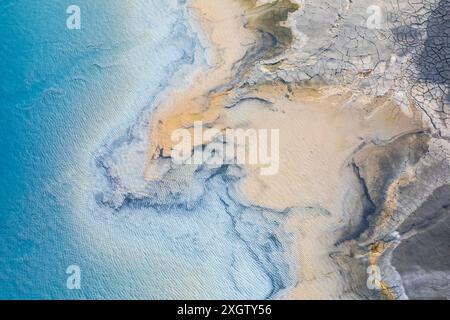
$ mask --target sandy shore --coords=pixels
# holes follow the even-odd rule
[[[191,128],[195,121],[202,121],[205,125],[214,122],[217,127],[225,122],[223,104],[227,93],[223,91],[213,91],[219,87],[232,81],[237,72],[234,64],[244,57],[250,45],[255,43],[255,33],[244,27],[245,22],[243,8],[237,1],[219,1],[195,0],[190,2],[189,9],[192,14],[193,23],[203,30],[207,42],[201,43],[206,49],[209,66],[205,71],[195,75],[190,86],[181,92],[172,92],[158,109],[152,119],[150,137],[151,145],[148,158],[153,160],[161,155],[170,156],[172,144],[171,137],[172,132],[179,128]],[[151,167],[147,167],[145,175],[149,180],[152,176]]]
[[[344,281],[329,254],[335,250],[334,246],[347,222],[351,212],[346,206],[350,201],[349,197],[358,197],[356,185],[351,169],[347,166],[349,157],[365,141],[387,141],[400,134],[417,130],[421,126],[418,117],[415,121],[399,111],[397,106],[387,101],[369,103],[365,101],[349,105],[351,94],[334,94],[331,89],[314,90],[296,89],[287,98],[288,90],[282,85],[257,87],[257,96],[273,102],[272,108],[268,109],[254,102],[246,102],[231,111],[228,117],[233,127],[268,128],[280,128],[280,173],[272,176],[261,176],[256,168],[248,168],[249,173],[246,179],[238,186],[244,201],[261,206],[281,210],[292,208],[287,227],[296,237],[299,285],[284,298],[307,299],[338,298],[342,294]]]
[[[172,132],[179,128],[192,128],[194,120],[219,129],[229,128],[280,129],[280,172],[272,176],[261,176],[257,166],[247,166],[247,175],[237,187],[241,202],[277,210],[292,208],[286,227],[295,237],[298,275],[298,286],[282,294],[281,298],[304,299],[338,298],[344,295],[344,280],[338,268],[330,256],[342,228],[346,225],[353,210],[348,208],[357,196],[354,177],[347,166],[349,157],[364,143],[387,141],[403,133],[417,131],[422,127],[420,118],[417,114],[405,115],[389,98],[373,100],[369,98],[353,100],[351,91],[344,88],[315,87],[307,89],[297,87],[289,88],[283,83],[261,84],[247,90],[247,96],[260,98],[271,102],[271,107],[254,100],[242,100],[238,105],[230,109],[224,108],[234,96],[233,89],[228,86],[235,78],[248,50],[258,42],[258,34],[254,29],[246,27],[249,17],[249,4],[231,0],[227,1],[193,0],[189,4],[193,21],[204,31],[210,67],[196,75],[188,89],[174,92],[159,106],[151,121],[150,146],[145,174],[146,178],[150,180],[157,176],[150,163],[161,156],[170,156],[172,145],[170,138]]]

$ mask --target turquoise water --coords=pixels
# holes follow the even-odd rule
[[[97,201],[96,196],[106,190],[97,179],[104,174],[94,164],[103,153],[106,162],[132,147],[137,139],[133,135],[133,125],[153,108],[158,94],[170,85],[186,85],[183,73],[205,66],[203,49],[187,19],[184,1],[136,0],[129,2],[118,0],[81,0],[76,3],[81,8],[81,30],[67,30],[66,25],[66,8],[73,2],[21,0],[0,2],[0,32],[2,39],[0,50],[0,94],[2,101],[0,111],[1,148],[0,219],[0,299],[123,299],[223,298],[232,299],[269,297],[285,287],[289,271],[283,258],[284,250],[277,239],[281,214],[244,206],[229,197],[229,184],[225,175],[215,174],[190,190],[204,190],[201,201],[192,208],[174,205],[165,211],[149,206],[136,206],[117,211]],[[81,271],[81,290],[69,290],[66,285],[66,267],[77,264]],[[133,159],[143,156],[137,153]]]
[[[24,0],[20,1],[1,1],[0,6],[0,32],[2,39],[0,46],[0,94],[1,98],[0,121],[2,156],[0,160],[1,169],[0,196],[0,298],[90,298],[132,296],[129,292],[110,283],[100,265],[82,268],[84,278],[96,279],[91,286],[85,285],[82,290],[67,290],[65,269],[72,264],[88,265],[85,261],[92,258],[85,248],[89,243],[78,244],[73,235],[77,228],[70,217],[74,214],[72,207],[71,177],[66,176],[67,170],[80,171],[83,166],[81,154],[92,152],[89,148],[122,123],[136,115],[155,93],[162,89],[178,64],[189,63],[194,50],[192,40],[179,22],[183,18],[180,13],[163,1],[134,0],[132,4],[119,0],[76,1],[81,8],[82,30],[67,30],[66,25],[66,9],[73,1],[45,1]]]

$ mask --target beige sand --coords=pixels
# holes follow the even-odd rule
[[[342,293],[343,278],[341,279],[336,266],[329,257],[339,236],[339,230],[345,225],[347,213],[344,207],[344,199],[354,186],[350,170],[346,170],[347,160],[362,142],[374,140],[379,141],[388,140],[399,134],[416,130],[421,127],[419,119],[410,118],[400,112],[398,107],[387,100],[367,104],[346,105],[350,98],[350,94],[330,95],[329,90],[296,90],[290,98],[285,97],[287,90],[283,91],[283,86],[265,86],[258,88],[258,96],[275,102],[271,109],[253,102],[247,102],[229,112],[228,118],[233,127],[272,128],[280,128],[280,173],[272,176],[261,176],[256,167],[249,168],[249,175],[239,186],[243,199],[257,205],[281,210],[293,206],[293,213],[286,227],[297,236],[297,250],[299,262],[299,286],[283,298],[309,299],[336,298]]]
[[[414,114],[412,119],[405,115],[389,99],[373,100],[366,97],[350,104],[352,94],[343,88],[329,88],[295,89],[291,94],[282,84],[260,85],[250,94],[273,102],[273,108],[251,100],[244,102],[232,109],[225,109],[224,104],[230,93],[226,92],[210,92],[220,85],[227,83],[237,74],[232,65],[243,57],[249,45],[257,40],[254,32],[245,28],[245,9],[233,0],[225,1],[193,0],[191,6],[196,21],[205,32],[209,45],[208,49],[211,56],[211,68],[195,77],[188,89],[172,93],[153,117],[147,168],[145,174],[148,180],[157,176],[152,170],[151,162],[161,154],[168,156],[172,147],[170,136],[174,129],[191,127],[194,121],[202,121],[218,127],[280,129],[280,173],[273,176],[261,176],[257,166],[247,166],[248,175],[238,187],[243,201],[262,206],[277,209],[294,208],[286,227],[296,236],[299,285],[281,298],[309,299],[338,298],[343,292],[343,283],[336,266],[329,255],[338,236],[337,231],[345,224],[347,213],[344,207],[344,197],[354,186],[350,175],[346,170],[347,161],[356,148],[365,141],[384,141],[402,133],[417,130],[422,122]]]
[[[211,93],[212,90],[231,81],[237,72],[233,68],[233,64],[244,57],[249,45],[255,42],[255,34],[244,27],[243,8],[235,1],[224,1],[192,0],[190,10],[193,14],[193,20],[204,30],[208,42],[203,44],[207,48],[208,56],[211,66],[206,72],[197,75],[193,80],[191,86],[181,92],[172,92],[158,109],[152,119],[151,146],[149,152],[149,159],[154,159],[158,157],[161,149],[164,156],[170,156],[172,143],[170,139],[172,133],[175,129],[192,127],[194,121],[201,121],[205,124],[213,122],[217,124],[219,119],[223,120],[223,103],[226,93]],[[146,166],[145,175],[149,180],[154,176],[151,172],[151,166]]]

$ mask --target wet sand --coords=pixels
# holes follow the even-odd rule
[[[201,71],[191,79],[191,86],[181,91],[176,91],[168,94],[164,102],[159,106],[151,120],[150,147],[148,159],[157,159],[160,155],[170,156],[172,144],[171,137],[172,132],[179,128],[192,128],[194,121],[201,121],[206,125],[214,122],[217,127],[219,121],[224,122],[224,114],[223,103],[227,92],[215,91],[220,86],[232,81],[237,72],[233,64],[243,58],[250,45],[255,42],[255,34],[244,27],[243,7],[237,1],[221,1],[193,0],[190,5],[193,21],[204,33],[204,41],[209,67],[206,71]],[[146,166],[145,175],[149,180],[153,176],[151,172],[151,166]]]

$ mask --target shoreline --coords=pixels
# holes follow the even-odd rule
[[[295,207],[285,227],[295,235],[297,252],[297,277],[300,283],[297,287],[284,290],[278,297],[298,299],[320,298],[336,298],[343,294],[345,282],[339,275],[339,270],[335,262],[328,257],[338,239],[337,231],[345,226],[346,214],[341,202],[355,184],[350,173],[342,180],[343,169],[347,160],[358,147],[362,140],[388,140],[400,134],[421,129],[421,121],[413,114],[414,122],[410,117],[395,113],[396,106],[377,102],[379,107],[371,106],[369,112],[362,110],[370,101],[359,100],[360,105],[353,104],[353,109],[343,106],[349,103],[352,96],[346,88],[325,88],[312,89],[290,88],[283,85],[258,85],[248,88],[246,94],[238,98],[235,106],[230,109],[225,108],[235,97],[234,88],[216,91],[231,81],[235,64],[246,56],[248,49],[240,44],[252,35],[254,43],[261,41],[256,31],[247,29],[246,7],[233,6],[235,2],[222,2],[220,6],[227,6],[228,17],[221,16],[224,9],[207,2],[193,0],[190,9],[196,12],[194,19],[203,30],[211,47],[215,49],[215,63],[197,77],[185,92],[175,92],[175,96],[152,115],[150,139],[153,147],[149,152],[145,175],[149,181],[161,179],[163,175],[151,173],[158,167],[150,165],[161,157],[169,157],[171,148],[170,133],[179,128],[192,130],[193,122],[200,121],[221,131],[227,128],[276,128],[281,130],[281,139],[280,173],[273,177],[262,177],[257,174],[257,166],[245,166],[248,175],[236,184],[237,196],[240,202],[280,211]],[[245,96],[257,97],[265,101],[270,101],[275,112],[253,102],[244,100]],[[227,19],[236,19],[232,33],[241,41],[226,39]],[[303,136],[304,145],[296,152],[295,147],[299,143],[298,136]],[[303,208],[313,208],[311,212],[301,219]],[[320,139],[320,135],[327,137],[331,143]],[[283,131],[287,127],[292,132]],[[321,242],[320,237],[328,240]]]
[[[379,85],[376,73],[368,89],[363,83],[376,71],[366,71],[372,59],[361,59],[358,65],[362,70],[351,76],[343,72],[343,77],[349,77],[349,82],[330,81],[302,79],[303,53],[307,57],[306,66],[317,61],[318,57],[310,56],[302,43],[303,35],[288,17],[300,7],[285,5],[292,3],[287,0],[257,5],[255,1],[221,1],[192,0],[188,5],[190,22],[198,31],[208,65],[187,77],[189,82],[164,92],[148,119],[142,120],[145,134],[139,137],[147,144],[138,148],[138,161],[144,168],[131,179],[122,170],[125,163],[106,168],[112,172],[111,180],[121,181],[112,185],[113,195],[102,202],[117,210],[127,205],[145,206],[158,210],[178,206],[192,212],[201,204],[206,194],[216,193],[223,202],[222,213],[230,215],[236,236],[250,247],[265,274],[272,280],[273,289],[268,298],[318,299],[359,298],[366,289],[365,258],[350,258],[354,243],[359,241],[357,250],[370,254],[370,249],[365,242],[368,233],[378,227],[368,222],[368,230],[357,232],[365,222],[369,196],[365,182],[384,178],[381,170],[362,175],[363,165],[356,163],[361,155],[375,158],[403,138],[413,140],[428,129],[423,120],[423,114],[401,93],[392,91],[393,83]],[[203,167],[175,165],[171,162],[171,133],[177,129],[193,130],[194,123],[200,121],[207,127],[222,131],[228,128],[255,129],[280,129],[281,138],[279,175],[260,177],[257,165],[246,165],[217,171]],[[280,227],[255,219],[248,230],[243,230],[239,220],[273,215]],[[401,187],[414,183],[412,174],[401,179],[401,185],[390,188],[394,204]],[[389,279],[383,282],[383,293],[389,298],[402,296],[401,290],[390,292]],[[218,189],[210,188],[209,180],[217,176],[223,179]],[[253,228],[265,233],[264,240],[254,238]],[[263,250],[264,245],[277,247],[269,254]],[[357,267],[357,276],[344,271]],[[391,219],[395,209],[385,211]],[[230,203],[236,208],[233,214],[229,212]],[[279,35],[279,41],[267,41]],[[332,72],[325,63],[325,72]],[[387,75],[395,72],[388,68]],[[287,21],[289,28],[282,26]]]
[[[243,41],[251,34],[240,25],[240,13],[238,4],[224,1],[219,5],[202,0],[193,0],[190,4],[188,9],[191,13],[190,18],[201,31],[200,34],[204,42],[206,57],[210,67],[190,77],[188,87],[181,90],[176,89],[165,96],[166,100],[154,110],[150,122],[150,145],[147,158],[151,160],[157,159],[160,155],[164,157],[170,156],[171,144],[170,135],[176,128],[191,128],[194,121],[202,121],[208,123],[217,122],[223,115],[222,105],[225,97],[225,93],[214,93],[222,84],[230,82],[235,73],[232,69],[235,62],[244,57],[246,50],[245,46],[241,45],[239,37],[225,40],[221,35],[230,29],[236,33],[243,33],[242,39]],[[153,180],[151,164],[147,163],[144,173],[147,180]],[[227,12],[227,17],[222,18],[223,12]],[[220,46],[216,43],[224,40]],[[228,52],[228,47],[234,48]],[[176,93],[175,98],[172,93]],[[234,23],[236,19],[238,23]]]

